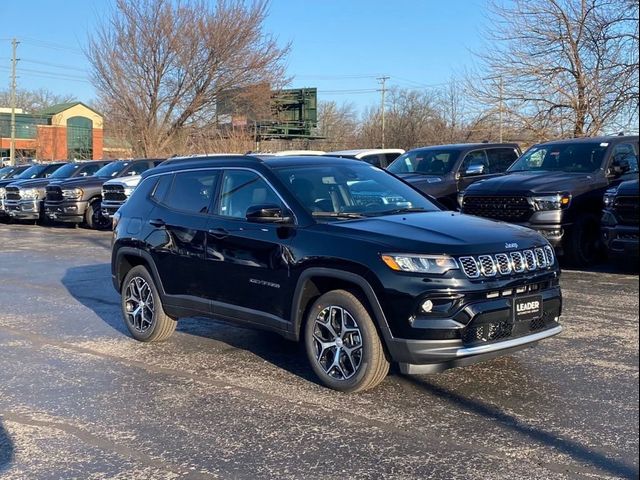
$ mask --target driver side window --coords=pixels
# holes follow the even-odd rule
[[[218,215],[245,220],[247,211],[251,206],[268,204],[282,206],[282,203],[277,195],[266,181],[255,172],[243,170],[230,170],[225,172],[223,179],[222,186],[216,212]]]
[[[461,172],[463,176],[470,166],[482,165],[485,169],[485,173],[488,173],[488,163],[487,156],[485,150],[476,150],[468,153],[465,157],[462,164],[461,168]]]

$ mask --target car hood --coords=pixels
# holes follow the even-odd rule
[[[48,178],[41,178],[37,179],[31,179],[17,180],[10,185],[17,186],[21,188],[43,188],[47,186],[52,180]]]
[[[64,188],[80,188],[99,187],[104,184],[107,180],[107,178],[90,176],[91,177],[84,177],[74,178],[52,182],[49,184]]]
[[[139,184],[141,179],[141,175],[137,175],[135,176],[131,176],[115,178],[105,182],[105,185],[123,185],[129,187],[134,187]]]
[[[459,255],[503,252],[509,248],[521,249],[544,245],[548,243],[541,235],[530,229],[514,225],[453,212],[437,211],[439,212],[412,213],[360,219],[328,224],[328,228],[336,229],[338,234],[361,237],[363,241],[374,241],[381,244],[391,253],[418,253]],[[508,248],[505,244],[511,244]]]
[[[592,174],[557,172],[515,172],[497,177],[479,181],[471,185],[465,190],[465,194],[522,194],[526,195],[568,192],[578,192],[590,189],[598,175]]]
[[[618,186],[617,193],[618,195],[633,196],[639,196],[639,180],[637,179],[623,182]]]

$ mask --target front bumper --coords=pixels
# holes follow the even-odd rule
[[[115,214],[118,210],[125,202],[111,202],[102,200],[101,206],[102,214],[112,219]]]
[[[15,201],[7,200],[4,204],[7,214],[12,218],[20,220],[37,220],[40,218],[41,200],[25,200]]]
[[[615,226],[603,226],[602,231],[603,240],[610,255],[615,257],[632,256],[636,257],[640,256],[639,238],[640,230],[640,226],[631,226],[617,225]]]
[[[559,334],[564,328],[560,325],[555,325],[535,333],[528,335],[491,343],[466,347],[461,342],[447,341],[418,341],[404,340],[397,347],[403,349],[407,358],[413,362],[399,362],[399,368],[403,374],[428,374],[441,372],[447,369],[469,365],[494,358],[520,350],[539,341]],[[425,361],[426,360],[430,363],[417,363]]]
[[[85,201],[74,201],[66,200],[68,201],[56,202],[45,202],[45,213],[46,217],[53,221],[65,223],[83,223],[85,213],[89,203]]]

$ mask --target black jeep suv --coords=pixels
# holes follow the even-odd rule
[[[606,191],[604,198],[604,209],[602,219],[602,234],[609,256],[625,259],[630,256],[639,257],[640,212],[639,183],[638,178],[621,183],[618,187]]]
[[[418,148],[405,153],[396,159],[387,169],[413,185],[420,190],[430,195],[451,210],[458,210],[457,200],[458,194],[474,182],[504,174],[507,170],[516,160],[521,153],[518,144],[500,143],[493,144],[487,143],[476,144],[460,144],[433,146]]]
[[[13,218],[20,220],[34,220],[42,222],[46,219],[44,206],[46,194],[46,187],[52,182],[73,178],[89,177],[93,175],[101,168],[108,164],[108,161],[88,161],[86,162],[72,162],[65,164],[59,168],[48,177],[42,178],[18,180],[10,184],[6,188],[6,198],[5,207],[8,214]]]
[[[607,189],[637,175],[638,136],[612,136],[604,137],[561,140],[535,145],[522,155],[509,169],[506,175],[473,184],[462,193],[460,200],[462,212],[523,225],[537,230],[545,236],[556,249],[559,255],[564,255],[573,266],[583,267],[595,263],[603,252],[600,230],[603,195]]]
[[[420,192],[385,171],[360,161],[325,157],[321,163],[310,157],[275,157],[264,160],[248,157],[177,162],[146,173],[131,197],[115,215],[111,278],[120,294],[123,317],[132,336],[144,342],[168,339],[180,317],[203,315],[267,329],[294,340],[303,340],[312,369],[326,386],[347,392],[367,389],[383,381],[391,361],[396,361],[405,374],[436,372],[510,352],[560,332],[561,297],[558,266],[551,246],[541,235],[529,229],[441,210]]]
[[[54,221],[77,224],[85,224],[88,228],[101,229],[108,228],[111,224],[111,220],[108,216],[104,216],[101,207],[102,186],[108,180],[119,177],[139,175],[151,168],[156,166],[161,162],[145,159],[133,160],[113,161],[100,169],[91,177],[74,178],[63,181],[50,183],[46,190],[45,211],[48,218]]]

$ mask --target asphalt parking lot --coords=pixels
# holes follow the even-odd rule
[[[564,334],[511,356],[437,375],[412,377],[391,374],[379,388],[357,395],[340,394],[317,385],[299,347],[275,335],[199,319],[182,320],[175,335],[166,344],[140,344],[129,337],[119,315],[119,298],[110,283],[110,233],[75,229],[0,224],[0,478],[203,478],[638,478],[638,274],[633,270],[620,274],[607,266],[591,272],[564,271]]]

